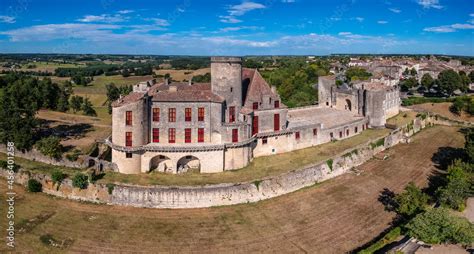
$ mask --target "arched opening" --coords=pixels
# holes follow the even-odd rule
[[[88,167],[92,167],[96,165],[94,164],[96,163],[94,159],[89,159],[88,163]]]
[[[189,155],[184,157],[183,157],[177,161],[177,173],[196,172],[200,172],[200,162],[198,158],[194,156]]]
[[[171,159],[163,155],[159,155],[154,157],[150,160],[149,172],[155,171],[162,172],[168,172],[173,171],[173,167]]]
[[[346,99],[345,102],[346,102],[345,109],[349,111],[353,110],[352,109],[351,102],[349,99]]]

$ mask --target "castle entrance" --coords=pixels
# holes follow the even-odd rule
[[[351,102],[349,99],[346,99],[345,102],[346,102],[345,109],[349,111],[352,111],[352,107]]]
[[[177,165],[177,173],[194,172],[200,173],[200,161],[197,157],[189,155],[187,156],[185,156],[178,160]]]
[[[150,160],[149,172],[155,171],[162,172],[168,172],[172,171],[172,167],[173,167],[171,159],[166,156],[162,155],[157,155]]]

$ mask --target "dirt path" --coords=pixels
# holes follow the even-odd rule
[[[71,252],[82,252],[86,251],[108,253],[124,252],[225,253],[246,253],[250,252],[277,253],[343,253],[354,249],[371,240],[388,227],[394,215],[385,211],[382,205],[377,200],[380,193],[385,187],[398,193],[410,180],[422,186],[427,185],[427,178],[435,167],[431,159],[440,147],[460,147],[463,143],[463,137],[455,128],[441,127],[433,127],[425,130],[414,137],[413,143],[406,145],[399,145],[389,150],[390,158],[384,161],[374,159],[358,168],[363,172],[359,176],[349,173],[315,186],[273,199],[253,204],[204,209],[162,210],[121,207],[88,204],[55,198],[42,194],[25,194],[22,189],[17,188],[20,198],[16,205],[17,223],[25,219],[34,219],[43,212],[52,211],[56,213],[49,219],[24,233],[17,235],[18,250],[38,253]],[[64,249],[48,247],[39,240],[40,235],[50,234],[58,241],[69,239],[73,241],[72,245]],[[1,193],[5,193],[5,180],[1,180]],[[1,245],[0,252],[4,252],[5,245]],[[1,214],[5,214],[5,207],[2,206]]]

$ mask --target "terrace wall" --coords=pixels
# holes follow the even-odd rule
[[[109,190],[105,184],[90,184],[86,190],[81,190],[72,187],[72,181],[66,178],[59,188],[53,185],[49,175],[39,174],[31,174],[21,170],[16,176],[16,182],[24,186],[29,178],[35,178],[43,184],[43,192],[54,195],[67,198],[116,205],[157,208],[193,208],[219,206],[255,202],[283,195],[343,174],[367,161],[380,152],[401,142],[407,142],[412,135],[434,122],[434,118],[429,116],[425,118],[417,117],[412,123],[396,129],[382,139],[371,140],[366,143],[347,150],[329,160],[312,165],[277,176],[272,176],[257,181],[227,184],[218,184],[202,186],[142,186],[118,184]],[[8,171],[0,170],[1,175],[6,176]]]

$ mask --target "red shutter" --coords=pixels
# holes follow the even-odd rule
[[[299,131],[295,133],[295,139],[299,140],[300,138],[300,132]]]
[[[280,129],[280,118],[279,116],[281,115],[277,114],[274,114],[274,131],[279,131]]]
[[[155,122],[159,122],[160,120],[160,109],[158,108],[153,108],[153,121]]]
[[[168,132],[169,139],[169,143],[175,143],[175,136],[176,138],[175,128],[170,128]]]
[[[159,129],[157,128],[153,128],[152,135],[152,139],[154,143],[159,143]]]
[[[190,122],[192,118],[192,113],[191,108],[185,108],[185,121]]]
[[[204,142],[204,128],[198,128],[198,142],[200,143]]]
[[[258,125],[259,123],[258,116],[253,116],[252,129],[252,136],[258,133],[259,129],[259,125]]]
[[[169,122],[175,122],[176,120],[176,109],[174,108],[169,108]]]
[[[205,111],[206,110],[202,107],[201,107],[199,108],[198,109],[198,121],[204,121]]]
[[[238,129],[232,129],[232,142],[236,143],[237,141],[238,143]]]
[[[275,101],[274,102],[274,106],[275,108],[279,108],[280,105],[278,100],[277,100]]]
[[[127,126],[131,126],[132,124],[132,111],[126,111],[126,124]]]
[[[131,147],[132,145],[132,132],[128,132],[124,133],[126,134],[126,147]]]
[[[189,128],[185,128],[185,143],[191,143],[191,129]]]
[[[258,102],[254,102],[253,105],[253,110],[257,110],[258,109],[258,105],[259,103]]]

